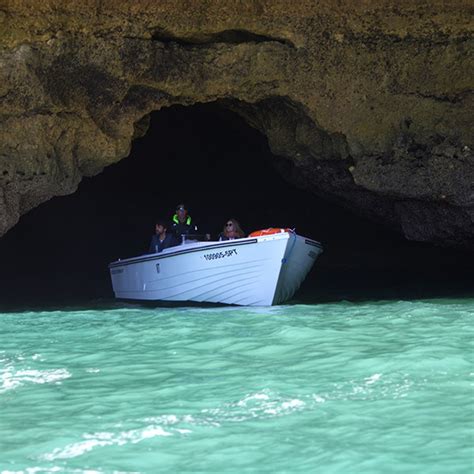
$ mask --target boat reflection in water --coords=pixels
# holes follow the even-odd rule
[[[168,248],[159,253],[146,255],[115,261],[109,265],[113,288],[116,298],[132,300],[165,301],[192,301],[257,306],[266,306],[279,304],[291,298],[295,293],[312,267],[316,259],[322,252],[322,247],[319,242],[300,236],[288,229],[273,229],[276,233],[257,231],[246,238],[217,242],[184,241],[180,246]]]

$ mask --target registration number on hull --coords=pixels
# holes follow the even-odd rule
[[[204,259],[209,260],[213,260],[223,258],[230,257],[234,255],[237,255],[237,250],[235,249],[231,249],[227,250],[203,255]]]

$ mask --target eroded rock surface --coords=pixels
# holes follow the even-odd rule
[[[95,175],[108,165],[128,155],[133,138],[146,132],[148,113],[175,104],[189,105],[216,101],[240,114],[267,136],[278,167],[292,183],[400,230],[410,239],[474,248],[474,169],[472,121],[473,99],[473,65],[472,3],[467,1],[400,2],[396,0],[357,2],[358,6],[334,1],[177,1],[52,1],[0,0],[0,235],[16,224],[22,214],[53,196],[74,192],[82,177]]]

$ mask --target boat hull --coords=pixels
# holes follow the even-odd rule
[[[113,262],[109,266],[115,296],[122,299],[152,301],[192,301],[257,306],[264,306],[282,303],[292,297],[308,273],[322,249],[319,243],[287,232],[270,236],[240,239],[231,241],[187,244],[171,248],[159,253]]]

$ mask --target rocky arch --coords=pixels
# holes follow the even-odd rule
[[[32,11],[27,0],[8,4],[2,11],[0,103],[0,234],[8,231],[26,211],[52,197],[73,192],[83,176],[92,176],[129,154],[131,141],[145,132],[148,113],[175,104],[185,105],[218,101],[235,111],[266,135],[273,152],[281,158],[276,165],[296,184],[397,229],[410,239],[468,247],[473,245],[474,166],[471,128],[472,86],[464,71],[472,70],[472,59],[468,52],[473,33],[463,19],[469,6],[460,1],[455,7],[429,2],[401,8],[390,1],[369,3],[350,10],[328,1],[317,5],[301,2],[289,14],[286,2],[263,2],[236,9],[234,2],[224,3],[219,11],[206,3],[162,2],[158,5],[142,2],[90,5],[84,0],[66,12],[59,1],[49,1]]]

